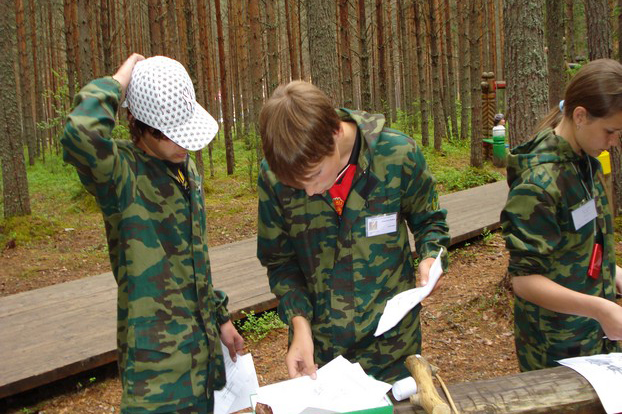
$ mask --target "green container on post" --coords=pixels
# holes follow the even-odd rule
[[[493,135],[492,139],[493,143],[493,165],[500,167],[506,167],[506,157],[505,134],[505,128],[501,126],[501,128],[497,127],[493,128]]]

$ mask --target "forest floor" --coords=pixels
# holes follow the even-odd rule
[[[499,232],[492,232],[450,250],[451,267],[444,276],[442,288],[425,301],[422,313],[423,353],[431,362],[440,367],[442,376],[449,383],[472,381],[506,375],[518,372],[513,342],[511,294],[499,286],[507,267],[507,255]],[[64,230],[50,237],[46,242],[23,247],[5,248],[0,257],[0,266],[3,270],[0,280],[1,294],[5,295],[88,276],[109,270],[107,259],[75,263],[64,258],[67,251],[78,251],[86,246],[100,247],[104,242],[98,215],[84,215],[82,224],[83,230]],[[101,368],[59,381],[0,401],[0,412],[13,413],[118,413],[121,389],[115,363]],[[287,347],[287,329],[274,330],[260,342],[246,341],[246,351],[253,355],[260,386],[287,379],[284,359]],[[254,220],[254,212],[250,207],[246,214],[239,214],[237,222],[231,221],[219,222],[219,227],[212,227],[210,231],[213,246],[249,237],[253,234],[239,233],[236,228],[241,222]],[[619,235],[616,247],[619,258],[622,253],[622,243]],[[87,220],[92,220],[92,230],[88,230]]]

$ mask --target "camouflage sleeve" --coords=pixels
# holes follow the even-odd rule
[[[110,201],[111,194],[110,190],[114,183],[115,176],[120,177],[116,143],[110,138],[115,124],[115,116],[118,106],[121,93],[121,85],[111,77],[105,77],[91,82],[79,91],[74,100],[74,108],[67,119],[61,142],[63,149],[63,157],[65,161],[75,166],[78,172],[80,179],[87,189],[101,201]]]
[[[429,169],[422,153],[416,146],[407,156],[402,166],[402,200],[401,209],[415,240],[416,250],[420,258],[436,257],[442,246],[446,248],[442,257],[443,268],[446,270],[448,266],[448,250],[450,239],[448,227],[446,221],[446,210],[440,208],[439,197],[436,188],[436,181]]]
[[[279,300],[278,310],[280,318],[289,325],[294,316],[305,316],[309,321],[313,319],[313,308],[303,275],[298,263],[296,255],[286,230],[282,212],[273,189],[270,185],[265,166],[263,164],[258,179],[258,222],[257,255],[262,265],[267,268],[268,277],[271,290]]]
[[[216,313],[216,317],[218,325],[221,325],[225,323],[230,320],[230,314],[227,309],[228,301],[228,297],[225,292],[220,290],[214,289],[214,295],[213,300],[215,305]],[[211,285],[211,280],[209,282]]]
[[[561,239],[561,233],[556,216],[555,201],[550,194],[537,185],[532,183],[521,183],[510,190],[505,208],[501,214],[502,231],[510,257],[508,271],[511,276],[517,276],[535,274],[546,274],[551,267],[550,255],[555,249]]]

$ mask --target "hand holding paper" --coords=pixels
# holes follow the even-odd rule
[[[374,335],[377,336],[381,335],[392,328],[412,309],[431,293],[442,274],[441,256],[443,252],[442,247],[430,269],[428,283],[424,286],[412,289],[399,293],[387,302],[383,313],[379,321],[378,326]]]

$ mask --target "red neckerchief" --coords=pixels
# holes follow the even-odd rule
[[[348,164],[340,174],[340,175],[329,191],[334,203],[335,209],[338,215],[342,215],[344,205],[351,188],[356,168],[356,164]]]

